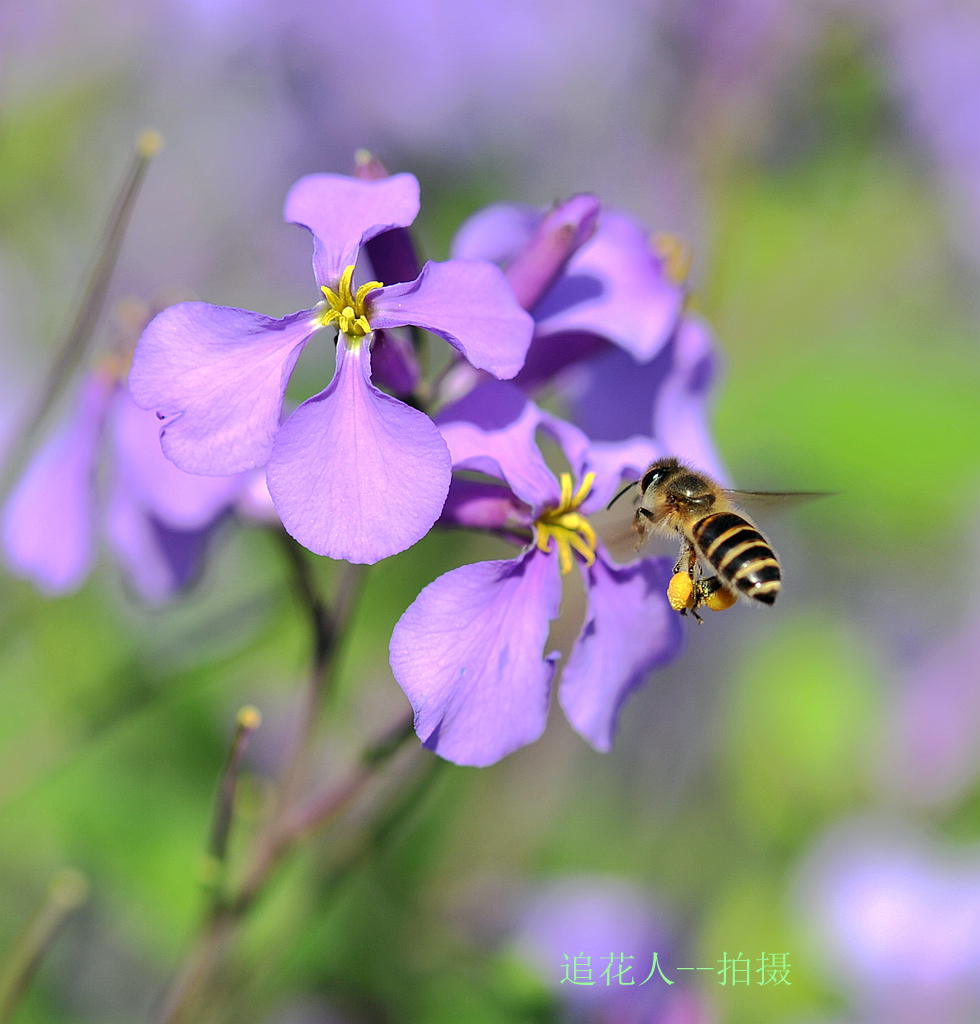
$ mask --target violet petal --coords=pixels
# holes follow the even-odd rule
[[[409,226],[416,218],[420,207],[419,184],[413,175],[403,173],[376,180],[365,180],[334,174],[310,174],[298,180],[289,191],[284,206],[284,219],[308,229],[314,238],[313,268],[317,284],[335,287],[346,267],[355,264],[360,247],[369,240],[390,229]]]
[[[561,589],[557,560],[532,549],[517,559],[477,563],[452,570],[428,585],[398,621],[390,645],[392,672],[413,705],[416,731],[426,746],[448,760],[465,765],[486,766],[538,738],[545,729],[554,664],[542,656],[551,620],[557,615]]]
[[[534,325],[530,316],[519,306],[503,273],[494,265],[481,261],[454,260],[444,263],[427,262],[416,281],[385,287],[368,296],[369,318],[372,327],[381,328],[414,325],[441,336],[461,352],[470,364],[503,379],[513,377],[522,367],[531,339]]]
[[[37,451],[11,495],[3,514],[3,547],[7,563],[13,572],[34,582],[42,591],[52,594],[68,592],[81,585],[94,560],[95,475],[97,450],[113,383],[105,374],[91,374],[84,380],[74,406],[66,418]]]
[[[616,568],[608,566],[600,556],[591,567],[582,570],[587,580],[588,610],[584,625],[565,666],[559,690],[559,701],[573,727],[598,750],[607,751],[611,746],[619,713],[626,699],[646,678],[651,670],[672,658],[679,649],[681,638],[679,618],[668,606],[664,594],[671,567],[670,559],[644,559],[628,567]]]
[[[420,378],[420,367],[413,347],[402,331],[394,330],[383,331],[379,330],[375,332],[371,349],[372,375],[380,384],[396,395],[411,395],[417,386]]]
[[[612,349],[569,372],[563,379],[562,391],[568,400],[576,423],[596,442],[621,442],[637,435],[654,437],[661,455],[674,455],[723,482],[727,475],[711,439],[708,422],[708,399],[715,372],[716,355],[713,343],[705,325],[698,319],[688,316],[683,318],[672,338],[653,360],[640,364],[622,350]],[[608,402],[609,393],[617,396],[617,402]]]
[[[527,242],[505,268],[505,274],[520,304],[526,309],[531,310],[555,282],[572,256],[592,235],[595,230],[600,208],[599,200],[594,195],[578,194],[557,205],[542,216]]]
[[[288,381],[303,346],[320,326],[311,310],[276,319],[239,309],[189,301],[167,308],[149,323],[137,346],[129,379],[131,393],[139,407],[156,412],[165,422],[160,433],[164,454],[186,472],[223,476],[266,464],[279,426],[282,403]]]
[[[426,534],[440,514],[447,495],[451,472],[449,453],[439,432],[429,417],[374,388],[370,378],[370,353],[365,343],[350,351],[342,335],[338,343],[336,372],[331,384],[292,413],[280,429],[267,469],[269,491],[285,528],[296,540],[317,554],[358,563],[373,563],[408,548]]]
[[[164,604],[198,577],[211,527],[178,531],[167,527],[156,519],[134,499],[134,494],[120,480],[111,488],[105,511],[106,542],[122,568],[126,580],[144,602],[151,605]]]
[[[512,261],[530,238],[541,217],[540,209],[526,204],[497,203],[481,210],[467,219],[458,230],[451,247],[451,254],[454,259],[482,259],[504,265]]]
[[[141,506],[161,522],[177,530],[199,529],[211,523],[221,511],[231,505],[245,486],[246,480],[243,474],[228,476],[209,476],[187,473],[179,469],[163,454],[159,439],[159,421],[153,413],[139,408],[124,390],[115,396],[110,417],[109,427],[113,441],[116,469],[124,480],[124,486]]]
[[[646,233],[628,216],[604,210],[595,234],[570,260],[564,273],[534,309],[538,337],[584,332],[604,337],[642,361],[652,358],[668,339],[681,312],[684,291],[668,279],[660,259],[651,249]]]
[[[542,412],[522,392],[511,384],[486,380],[457,402],[443,409],[437,416],[437,423],[450,451],[454,468],[474,470],[504,480],[521,500],[536,508],[556,503],[560,493],[559,483],[541,455],[535,435],[542,422]]]
[[[526,506],[516,500],[508,488],[500,484],[454,477],[451,483],[448,496],[439,522],[439,526],[463,528],[494,532],[509,532],[516,529],[529,529],[529,522]]]

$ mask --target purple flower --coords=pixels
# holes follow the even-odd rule
[[[923,650],[912,663],[899,669],[883,721],[883,740],[878,767],[879,784],[892,797],[913,805],[951,808],[971,790],[980,774],[980,750],[976,741],[980,730],[980,676],[976,670],[980,660],[980,638],[976,626],[980,605],[980,592],[966,597],[963,623],[949,635]]]
[[[597,200],[588,196],[576,196],[548,212],[512,204],[496,204],[472,216],[460,229],[453,244],[454,256],[489,259],[506,266],[511,285],[535,318],[535,338],[518,381],[524,387],[536,387],[573,362],[614,346],[630,354],[637,363],[653,359],[670,337],[682,309],[683,289],[670,277],[666,260],[653,250],[645,231],[628,216],[608,209],[599,213]]]
[[[577,876],[550,881],[524,894],[512,939],[519,961],[535,970],[555,996],[568,1006],[574,1020],[589,1024],[707,1024],[712,1019],[700,995],[685,988],[684,975],[673,970],[686,961],[677,959],[676,941],[670,937],[664,912],[643,888],[625,879],[596,876]],[[621,962],[626,974],[621,984],[607,984],[602,973],[614,959],[611,977],[615,979],[619,953],[629,958]],[[591,978],[594,984],[572,984],[562,980],[566,968],[571,975],[576,962],[585,981]],[[657,974],[643,984],[653,965],[654,953],[663,976],[675,984],[670,984]]]
[[[618,452],[590,453],[588,439],[576,428],[541,411],[515,387],[488,381],[439,415],[439,425],[451,451],[455,468],[488,474],[507,486],[477,490],[465,482],[447,505],[446,524],[477,525],[523,541],[525,548],[517,558],[466,565],[448,572],[425,588],[395,626],[390,647],[392,671],[414,707],[416,730],[425,745],[447,759],[463,764],[487,766],[540,736],[545,726],[557,653],[543,654],[550,623],[559,613],[562,577],[577,563],[587,589],[587,616],[564,667],[558,699],[573,727],[597,749],[609,750],[621,705],[652,669],[677,653],[680,625],[662,597],[671,564],[665,559],[645,559],[617,568],[606,556],[587,515],[605,504],[624,473],[639,474],[657,449],[651,442],[635,441]],[[539,428],[558,442],[574,472],[556,475],[548,468],[534,437]]]
[[[882,21],[880,36],[888,48],[883,66],[892,74],[913,139],[933,162],[941,182],[938,193],[947,206],[950,229],[956,243],[973,262],[975,271],[980,264],[980,247],[977,242],[980,225],[980,117],[977,112],[980,101],[980,61],[976,58],[980,41],[980,12],[975,5],[954,0],[899,0],[877,4],[877,12]]]
[[[849,991],[853,1002],[860,1007],[860,1019],[907,1024],[928,1020],[980,1020],[980,853],[975,849],[942,847],[905,825],[879,822],[856,822],[835,831],[818,845],[805,863],[801,878],[801,912],[820,941],[831,977]]]
[[[676,455],[721,481],[728,477],[707,428],[707,402],[716,375],[717,353],[709,328],[702,319],[684,314],[667,343],[653,359],[640,365],[628,354],[612,347],[590,360],[570,369],[563,377],[562,393],[572,419],[596,442],[619,442],[635,435],[652,435],[664,451]]]
[[[136,591],[148,602],[165,601],[195,576],[210,530],[245,485],[241,477],[201,477],[183,473],[161,455],[157,423],[152,415],[136,407],[114,373],[102,368],[84,377],[69,413],[35,454],[3,511],[3,548],[7,563],[16,574],[32,580],[44,593],[59,594],[78,589],[93,566],[96,549],[96,524],[101,518],[106,540]],[[99,488],[98,466],[105,452],[109,465],[105,491]]]
[[[653,242],[629,216],[600,209],[594,197],[579,195],[543,214],[529,207],[499,204],[474,215],[459,231],[453,248],[458,254],[481,255],[503,264],[516,294],[535,317],[535,335],[524,367],[514,382],[533,392],[547,385],[561,397],[570,418],[595,441],[614,442],[653,435],[664,450],[723,480],[726,475],[706,429],[705,406],[715,375],[717,357],[713,341],[704,321],[683,312],[688,254],[672,236],[660,236]]]
[[[425,264],[417,279],[384,287],[374,280],[354,288],[353,275],[361,246],[386,231],[411,225],[419,209],[418,182],[407,173],[372,181],[318,173],[298,180],[286,198],[285,217],[313,234],[313,273],[325,299],[315,307],[277,320],[244,310],[190,302],[167,308],[149,324],[137,348],[130,384],[137,403],[160,414],[163,451],[180,468],[200,474],[228,474],[265,465],[271,497],[287,531],[315,553],[370,564],[411,546],[429,530],[443,507],[450,481],[450,455],[436,427],[425,414],[378,390],[372,383],[371,352],[375,331],[410,325],[441,335],[474,366],[504,378],[516,375],[524,360],[532,331],[531,319],[518,307],[502,272],[487,262],[464,260]],[[311,337],[325,327],[338,331],[336,367],[332,383],[280,422],[285,390],[298,357]],[[385,499],[397,484],[398,508]]]

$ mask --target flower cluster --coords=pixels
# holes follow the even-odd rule
[[[210,537],[223,517],[245,497],[250,482],[244,476],[206,477],[183,472],[162,455],[158,438],[159,424],[153,415],[136,406],[125,387],[120,359],[111,355],[81,379],[62,419],[35,453],[3,510],[3,550],[7,564],[18,575],[33,581],[40,590],[52,596],[77,590],[93,567],[100,533],[132,590],[148,604],[168,601],[196,578]]]
[[[139,412],[123,394],[114,420],[135,419],[114,432],[123,455],[155,413],[163,455],[201,490],[180,525],[198,529],[210,521],[249,471],[264,470],[270,498],[286,532],[316,554],[370,564],[411,547],[434,527],[471,529],[493,534],[518,547],[513,557],[457,567],[426,586],[400,619],[391,638],[391,670],[414,708],[416,729],[425,746],[457,764],[487,765],[537,738],[543,731],[561,653],[548,650],[549,630],[561,611],[564,581],[577,570],[587,592],[585,618],[563,660],[557,697],[572,726],[598,750],[609,749],[624,700],[680,647],[680,625],[663,598],[671,560],[646,556],[618,565],[591,520],[626,478],[636,479],[653,459],[673,453],[716,475],[720,470],[705,427],[704,408],[715,364],[707,328],[687,313],[683,261],[671,239],[653,241],[634,220],[583,193],[544,211],[504,204],[479,212],[460,227],[448,261],[418,264],[409,230],[419,211],[419,184],[410,174],[390,175],[369,159],[354,177],[318,173],[300,179],[287,194],[284,218],[311,233],[318,302],[279,319],[241,309],[188,301],[164,309],[145,328],[134,355],[128,383]],[[73,461],[58,473],[60,486],[81,490],[88,452],[102,430],[108,389],[96,377],[71,429]],[[288,412],[286,393],[298,359],[314,337],[335,341],[335,368],[331,382]],[[24,493],[8,513],[8,545],[26,565],[32,557],[23,539]],[[437,374],[425,378],[418,355],[430,345],[423,332],[439,336],[453,348]],[[63,574],[76,575],[85,559],[78,538],[66,538]],[[142,487],[158,468],[152,460],[130,459]],[[154,521],[169,523],[154,492]]]

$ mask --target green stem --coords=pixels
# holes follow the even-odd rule
[[[16,942],[0,971],[0,1024],[5,1024],[12,1019],[15,1012],[42,960],[55,941],[69,915],[88,899],[88,882],[78,870],[65,868],[51,882],[45,900]]]
[[[155,131],[145,131],[138,138],[133,158],[121,187],[117,194],[98,249],[98,254],[63,344],[45,378],[37,400],[14,435],[17,439],[0,482],[0,497],[5,496],[22,469],[36,434],[48,412],[83,359],[103,307],[110,282],[133,209],[150,162],[162,146],[162,138]]]

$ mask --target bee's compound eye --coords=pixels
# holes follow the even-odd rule
[[[668,472],[664,467],[655,467],[648,470],[644,475],[641,481],[641,490],[645,491],[652,487],[659,485],[665,478]]]

